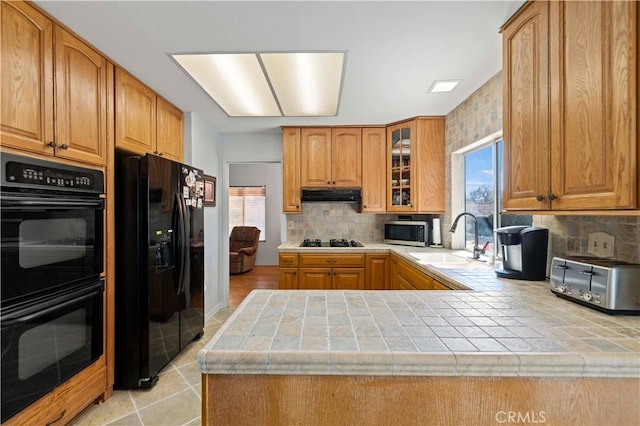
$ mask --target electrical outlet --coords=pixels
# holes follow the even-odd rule
[[[294,230],[294,221],[288,221],[288,229],[290,230]]]
[[[615,237],[611,235],[604,232],[596,232],[594,233],[589,233],[588,246],[588,253],[598,257],[609,258],[614,256],[614,251]]]

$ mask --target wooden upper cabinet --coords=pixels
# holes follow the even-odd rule
[[[115,82],[116,94],[115,132],[116,136],[115,147],[141,155],[149,153],[164,157],[179,162],[183,162],[183,113],[178,109],[163,99],[141,82],[123,70],[117,68]]]
[[[56,82],[55,99],[55,128],[56,156],[99,165],[105,164],[107,145],[107,78],[112,78],[113,69],[103,56],[66,31],[56,26],[55,31],[55,78]]]
[[[121,148],[142,155],[154,152],[156,143],[156,93],[121,69],[116,67],[115,87],[116,91],[116,111],[115,115],[116,147]]]
[[[331,128],[301,128],[301,187],[326,187],[331,186]]]
[[[335,187],[341,187],[348,188],[361,187],[362,181],[362,149],[361,128],[331,128],[331,185]]]
[[[300,170],[301,166],[300,161],[300,134],[301,132],[299,128],[283,128],[283,213],[301,213],[301,177]]]
[[[387,211],[400,213],[407,212],[444,213],[444,194],[445,190],[444,161],[444,117],[419,117],[414,119],[391,125],[387,128],[387,183],[388,187],[387,196]]]
[[[23,2],[1,2],[2,33],[1,46],[2,88],[1,125],[2,145],[28,151],[103,166],[106,161],[107,113],[107,87],[110,67],[105,58],[86,44],[60,27],[28,4]]]
[[[551,122],[552,169],[550,191],[556,198],[552,203],[552,208],[566,210],[635,208],[637,204],[638,168],[636,151],[638,147],[637,120],[637,63],[638,59],[636,31],[638,2],[550,2],[550,41],[553,54],[551,58]]]
[[[183,158],[183,113],[178,109],[160,97],[157,97],[157,136],[156,153],[174,161],[182,162]]]
[[[504,207],[508,210],[595,210],[634,209],[638,207],[638,135],[637,131],[638,61],[638,7],[637,2],[536,2],[527,4],[503,29],[504,89]]]
[[[362,165],[361,161],[362,149],[360,128],[301,128],[301,186],[310,188],[317,187],[335,187],[352,188],[361,186]]]
[[[4,1],[0,3],[1,34],[1,49],[0,53],[2,74],[1,83],[1,104],[0,113],[2,145],[9,146],[34,152],[52,154],[54,149],[48,145],[54,138],[53,69],[53,22],[25,3]]]
[[[526,210],[547,208],[547,204],[538,200],[548,193],[550,164],[549,157],[549,83],[548,79],[549,61],[549,2],[543,1],[532,3],[503,29],[503,74],[504,96],[503,122],[504,158],[504,191],[503,204],[506,209],[522,209]]]
[[[386,132],[385,128],[362,128],[362,212],[377,213],[382,213],[386,211]]]

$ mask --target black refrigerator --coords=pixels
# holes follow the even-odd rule
[[[202,336],[204,321],[204,228],[203,202],[204,184],[202,170],[152,155],[134,156],[119,153],[116,157],[115,250],[115,388],[152,387],[157,380],[159,371],[193,340]]]

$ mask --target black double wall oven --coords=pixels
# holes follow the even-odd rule
[[[103,270],[104,212],[104,178],[101,171],[3,153],[1,160],[1,292],[0,318],[1,336],[1,422],[5,421],[98,359],[103,353],[103,305],[104,281],[100,276]]]

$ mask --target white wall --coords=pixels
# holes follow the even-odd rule
[[[283,190],[282,185],[282,163],[231,163],[229,169],[229,186],[266,186],[265,224],[266,230],[265,241],[259,242],[258,252],[256,260],[257,265],[278,265],[278,255],[277,248],[280,243],[281,233],[281,219]]]
[[[228,305],[228,288],[221,287],[221,272],[222,268],[220,256],[220,211],[227,206],[220,197],[220,162],[219,135],[213,127],[196,113],[185,113],[184,128],[185,143],[184,158],[186,163],[203,170],[208,175],[218,177],[216,192],[218,194],[216,207],[205,207],[204,211],[205,229],[205,321],[209,319],[220,309]]]
[[[236,163],[282,162],[282,135],[279,129],[275,134],[226,134],[220,136],[221,177],[218,181],[220,199],[228,200],[229,174],[229,164]],[[220,285],[227,295],[226,303],[228,304],[229,272],[229,260],[227,255],[221,258],[222,265],[220,279]],[[228,211],[225,206],[220,212],[221,228],[228,232]],[[220,240],[219,250],[223,253],[228,253],[229,249],[228,237]],[[281,224],[285,222],[286,216],[281,214]],[[286,239],[286,232],[282,226],[284,236]]]

